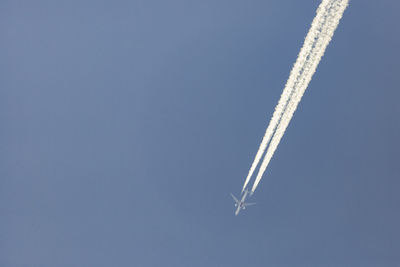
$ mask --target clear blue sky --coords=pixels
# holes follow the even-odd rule
[[[235,217],[230,192],[238,194],[279,97],[320,1],[277,0],[263,1],[224,0],[60,1],[20,1],[2,0],[0,6],[0,265],[5,267],[136,266],[202,266],[303,266],[400,266],[400,179],[399,151],[400,147],[399,2],[392,0],[351,1],[318,69],[271,163],[252,200],[258,203]]]

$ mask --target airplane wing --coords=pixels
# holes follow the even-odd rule
[[[239,201],[232,193],[230,194],[236,203],[239,203]]]
[[[249,206],[254,205],[257,203],[243,203],[244,206]]]

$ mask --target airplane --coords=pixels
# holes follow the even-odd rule
[[[237,207],[236,211],[235,212],[235,216],[237,216],[242,208],[244,210],[246,207],[247,206],[255,205],[257,203],[245,203],[245,200],[249,192],[247,189],[246,189],[241,200],[239,201],[231,192],[231,195],[235,202],[235,207]]]

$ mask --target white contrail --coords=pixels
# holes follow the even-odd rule
[[[314,63],[315,65],[315,60],[316,54],[320,49],[322,41],[325,39],[321,30],[322,29],[317,29],[318,35],[316,41],[313,45],[313,49],[308,56],[308,60],[306,62],[296,85],[295,91],[291,98],[289,103],[281,119],[279,126],[278,126],[267,152],[253,186],[254,191],[255,190],[274,152],[278,144],[277,140],[281,140],[279,139],[283,136],[282,128],[288,121],[288,117],[292,110],[294,105],[295,101],[299,94],[299,90],[304,84],[305,80],[310,72],[311,65]],[[327,16],[325,13],[325,19]]]
[[[294,92],[277,128],[275,133],[268,148],[268,150],[262,163],[252,188],[252,192],[253,194],[264,173],[292,117],[320,61],[324,53],[326,48],[330,41],[348,4],[348,0],[327,0],[325,1],[331,3],[326,10],[319,9],[319,12],[323,12],[326,19],[326,24],[325,22],[319,30],[318,28],[319,33],[315,43],[305,63],[297,84],[294,89]]]
[[[325,10],[331,3],[328,1],[322,1],[317,11],[316,17],[314,19],[311,25],[311,27],[305,39],[303,46],[300,51],[296,61],[292,69],[287,82],[268,126],[259,148],[254,160],[252,164],[243,186],[242,191],[245,189],[253,174],[261,158],[264,153],[267,146],[272,137],[287,106],[289,100],[293,93],[294,88],[296,83],[307,60],[307,57],[312,49],[315,41],[318,37],[319,33],[317,29],[321,28],[321,27],[325,21],[324,12],[321,12],[321,10]]]

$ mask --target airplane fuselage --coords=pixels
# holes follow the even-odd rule
[[[235,212],[235,215],[236,217],[239,213],[241,209],[245,209],[245,205],[244,205],[246,197],[247,197],[248,191],[246,190],[242,197],[242,198],[238,204],[237,203],[237,208]]]

